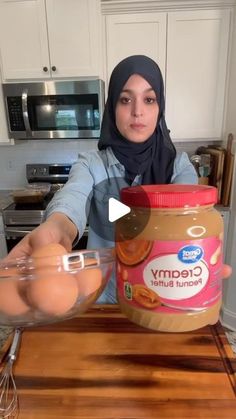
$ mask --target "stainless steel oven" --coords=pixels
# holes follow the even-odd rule
[[[104,82],[99,79],[93,79],[89,80],[65,81],[52,81],[25,83],[9,83],[3,84],[3,89],[8,121],[8,128],[10,137],[16,139],[42,139],[99,138],[101,125],[101,121],[104,109]]]
[[[50,191],[45,197],[42,202],[31,204],[26,203],[20,204],[12,203],[3,209],[2,213],[4,228],[4,230],[8,252],[27,234],[36,227],[41,224],[44,218],[45,210],[47,205],[57,190],[63,187],[67,180],[71,166],[70,164],[26,164],[26,176],[29,183],[46,182],[50,182],[51,186]],[[87,225],[84,234],[78,243],[75,248],[77,250],[86,248],[87,244],[88,228]]]

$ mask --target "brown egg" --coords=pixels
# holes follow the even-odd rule
[[[38,249],[32,253],[35,268],[34,277],[30,282],[26,292],[27,292],[27,299],[31,305],[41,311],[50,315],[62,315],[68,311],[75,303],[78,297],[78,285],[75,276],[67,272],[64,272],[61,263],[60,257],[67,253],[66,249],[61,245],[57,243],[51,243]]]
[[[50,243],[48,244],[43,246],[35,250],[31,255],[34,261],[35,268],[36,267],[43,267],[46,265],[50,266],[52,265],[56,265],[61,262],[60,261],[60,257],[68,253],[67,252],[66,250],[61,244],[57,243]]]
[[[20,280],[8,279],[6,280],[0,280],[0,310],[1,312],[10,316],[19,316],[25,314],[30,308],[21,297],[19,293],[19,287],[18,289],[19,281]]]
[[[43,270],[40,269],[38,275],[36,271],[35,278],[30,283],[27,289],[27,299],[31,305],[41,311],[50,315],[55,315],[59,316],[64,314],[73,307],[78,297],[78,285],[75,276],[69,273],[52,271],[47,269]]]
[[[101,269],[97,267],[92,269],[92,267],[88,269],[84,269],[78,272],[76,275],[78,283],[79,291],[79,295],[86,296],[87,296],[95,292],[101,286],[102,282],[102,273]],[[86,259],[85,262],[85,266],[88,266],[93,264],[94,263],[94,259]]]

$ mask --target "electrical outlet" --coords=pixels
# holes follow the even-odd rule
[[[11,160],[9,160],[7,165],[7,169],[11,171],[15,171],[16,169],[14,162]]]

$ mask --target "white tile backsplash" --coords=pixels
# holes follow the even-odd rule
[[[26,164],[31,163],[67,163],[67,164],[75,162],[80,151],[92,150],[97,148],[97,140],[33,140],[31,141],[23,141],[13,145],[8,145],[0,146],[0,189],[13,189],[22,187],[27,183],[25,171]]]

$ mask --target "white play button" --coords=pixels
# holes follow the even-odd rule
[[[127,214],[131,211],[130,207],[122,203],[116,199],[114,198],[109,198],[108,215],[109,221],[112,222],[113,222]]]

